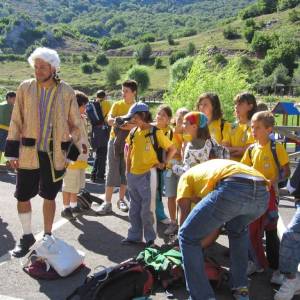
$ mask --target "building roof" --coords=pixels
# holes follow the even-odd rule
[[[291,102],[278,102],[274,108],[273,107],[272,113],[277,114],[298,115],[300,115],[300,111],[295,107],[295,103]]]

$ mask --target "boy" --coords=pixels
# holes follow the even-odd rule
[[[81,211],[77,204],[77,195],[81,189],[85,188],[85,170],[87,166],[88,152],[86,153],[81,153],[77,160],[77,161],[69,163],[63,182],[63,201],[64,209],[61,213],[61,216],[65,218],[70,220],[75,218]],[[88,136],[86,128],[85,109],[88,102],[88,97],[84,93],[79,91],[75,91],[75,93],[81,117],[81,125],[80,129],[81,133],[81,144],[88,145]]]
[[[249,262],[248,276],[269,266],[274,270],[278,270],[279,252],[279,240],[277,234],[278,208],[277,191],[277,184],[280,174],[286,179],[290,174],[288,154],[282,145],[274,142],[270,140],[270,134],[272,133],[275,122],[273,114],[267,111],[262,111],[254,114],[251,120],[251,131],[256,143],[247,148],[241,162],[253,167],[263,174],[272,183],[272,187],[270,193],[269,205],[266,213],[260,218],[249,225],[250,239],[250,247],[257,264]],[[266,260],[262,239],[264,230],[266,233],[266,250],[267,258]],[[274,272],[272,277],[271,282],[276,283],[280,280],[278,272]]]
[[[138,87],[136,81],[132,80],[126,80],[122,85],[122,92],[123,100],[115,102],[112,106],[108,116],[108,125],[113,127],[110,134],[110,138],[108,144],[108,149],[106,171],[105,201],[96,212],[100,215],[105,215],[112,212],[112,206],[111,202],[114,187],[120,187],[119,198],[117,205],[120,210],[124,212],[128,212],[128,207],[124,199],[126,191],[126,183],[124,153],[123,149],[119,152],[115,151],[115,145],[116,137],[114,128],[118,127],[127,134],[123,135],[124,146],[125,144],[125,139],[129,132],[134,126],[125,122],[123,125],[118,124],[119,117],[126,115],[131,107],[135,102]]]

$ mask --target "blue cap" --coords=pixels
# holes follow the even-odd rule
[[[134,115],[135,113],[140,112],[149,112],[149,108],[148,105],[142,102],[138,102],[131,106],[131,107],[127,114],[128,115],[123,116],[122,119],[127,119],[127,120],[131,119]]]

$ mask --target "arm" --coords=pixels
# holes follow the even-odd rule
[[[181,226],[187,217],[190,212],[191,208],[191,198],[179,198],[181,199],[177,199],[178,215],[178,222],[179,226]]]

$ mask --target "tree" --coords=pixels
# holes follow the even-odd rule
[[[248,27],[244,28],[243,34],[248,43],[251,43],[255,33],[255,28],[253,27]]]
[[[94,73],[93,72],[94,69],[92,65],[88,63],[85,63],[81,65],[81,69],[83,73],[88,74]]]
[[[263,57],[265,56],[268,49],[270,49],[271,45],[271,40],[269,36],[268,35],[261,32],[256,31],[254,34],[251,44],[251,47],[253,51],[255,51],[258,57]]]
[[[172,65],[170,73],[171,75],[170,81],[169,86],[170,84],[171,90],[177,83],[178,82],[184,80],[191,69],[193,64],[194,59],[191,57],[187,57],[178,60]]]
[[[196,54],[196,47],[194,43],[190,42],[188,45],[186,52],[187,56],[192,56]]]
[[[149,87],[150,81],[149,75],[146,67],[144,66],[142,66],[134,65],[127,73],[128,80],[129,79],[135,80],[138,84],[138,90],[142,93]]]
[[[156,69],[160,69],[163,68],[163,63],[161,58],[160,57],[156,57],[155,60],[154,65]]]
[[[117,39],[113,39],[106,38],[102,39],[101,45],[103,49],[103,50],[114,49],[120,48],[124,46],[124,45],[121,40]]]
[[[99,65],[104,65],[102,66],[109,64],[109,61],[107,57],[104,53],[101,53],[97,55],[95,59],[95,62]]]
[[[169,58],[169,61],[171,65],[175,63],[178,60],[182,58],[186,57],[186,53],[182,51],[177,51],[179,52],[172,53]]]
[[[135,53],[136,58],[138,63],[140,64],[148,62],[152,53],[152,48],[149,42],[138,47]]]
[[[295,10],[294,8],[293,10],[289,12],[288,17],[289,21],[293,23],[300,21],[300,12]]]
[[[172,35],[168,35],[167,38],[168,44],[171,45],[175,45],[175,42]]]
[[[116,83],[120,78],[120,72],[118,68],[115,64],[111,64],[107,67],[105,75],[106,79],[108,85],[112,87],[116,85]]]
[[[86,52],[82,53],[81,58],[81,60],[83,63],[91,61],[90,60],[90,59],[86,53],[84,53]]]
[[[231,28],[233,27],[229,26],[223,30],[223,34],[225,38],[230,40],[239,38],[241,36],[238,33],[236,28]]]

